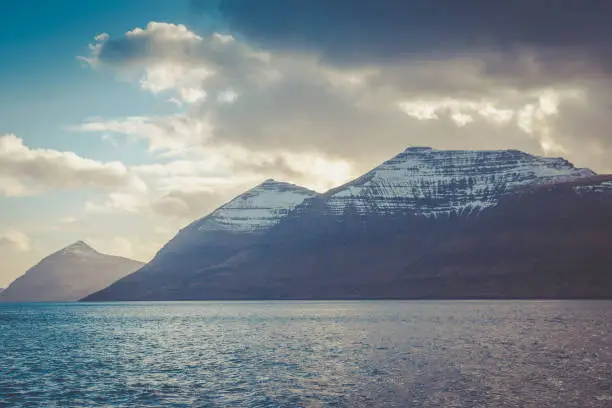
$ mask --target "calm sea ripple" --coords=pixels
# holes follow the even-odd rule
[[[0,407],[223,407],[538,407],[612,407],[612,302],[562,301],[531,302],[527,301],[455,301],[434,302],[365,301],[359,302],[209,302],[86,304],[0,304]]]

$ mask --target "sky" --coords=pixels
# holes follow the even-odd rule
[[[566,158],[578,166],[612,173],[612,26],[608,22],[612,7],[608,0],[508,0],[500,3],[487,0],[257,0],[158,0],[141,1],[23,0],[0,3],[0,145],[0,287],[4,287],[43,257],[80,239],[103,252],[146,261],[182,227],[211,211],[229,199],[270,177],[322,191],[343,183],[412,145],[443,149],[518,149],[534,154]]]

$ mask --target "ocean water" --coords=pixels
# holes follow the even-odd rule
[[[570,301],[360,301],[352,302],[215,302],[80,304],[0,304],[0,407],[139,407],[156,406],[179,407],[486,407],[612,407],[612,302]]]

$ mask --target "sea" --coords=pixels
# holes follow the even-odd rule
[[[612,407],[612,301],[262,301],[258,302],[181,302],[82,304],[0,304],[0,407],[495,407]]]

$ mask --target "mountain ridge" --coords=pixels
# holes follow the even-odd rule
[[[307,196],[267,231],[247,243],[243,242],[214,262],[202,262],[202,255],[194,253],[190,261],[160,267],[156,281],[140,281],[138,291],[120,290],[121,282],[90,296],[86,300],[248,299],[269,298],[364,298],[472,297],[531,296],[539,291],[545,297],[578,295],[564,286],[549,291],[538,281],[533,284],[534,292],[516,290],[513,279],[538,265],[553,277],[555,267],[569,276],[562,278],[580,288],[578,278],[567,271],[568,265],[579,266],[569,258],[564,265],[554,261],[567,256],[568,246],[558,225],[566,225],[582,241],[575,243],[576,259],[587,253],[600,262],[591,266],[598,286],[587,285],[581,294],[592,298],[602,288],[612,287],[612,279],[602,272],[609,251],[589,242],[587,225],[604,239],[612,228],[603,229],[612,213],[612,177],[574,166],[565,159],[540,157],[514,150],[481,151],[441,150],[412,146],[361,176],[327,192]],[[460,283],[472,274],[469,267],[480,277],[469,288]],[[441,279],[439,286],[423,286],[423,279]],[[541,241],[531,241],[522,235],[541,237]],[[550,252],[550,247],[557,247],[566,253]],[[506,275],[506,293],[500,279]],[[594,215],[600,216],[603,222],[597,223]]]
[[[483,150],[479,151],[459,150],[439,150],[428,147],[409,147],[402,152],[357,178],[322,194],[326,198],[331,213],[338,214],[345,210],[348,205],[352,205],[360,212],[368,211],[372,205],[375,211],[406,211],[428,215],[435,215],[473,209],[481,209],[495,204],[494,196],[499,196],[520,186],[539,182],[546,183],[594,176],[597,174],[589,169],[577,168],[563,158],[554,158],[535,156],[516,150]],[[443,193],[453,190],[453,197],[444,197]],[[441,206],[441,199],[449,201],[446,206]],[[426,200],[432,201],[434,205],[428,207]]]

